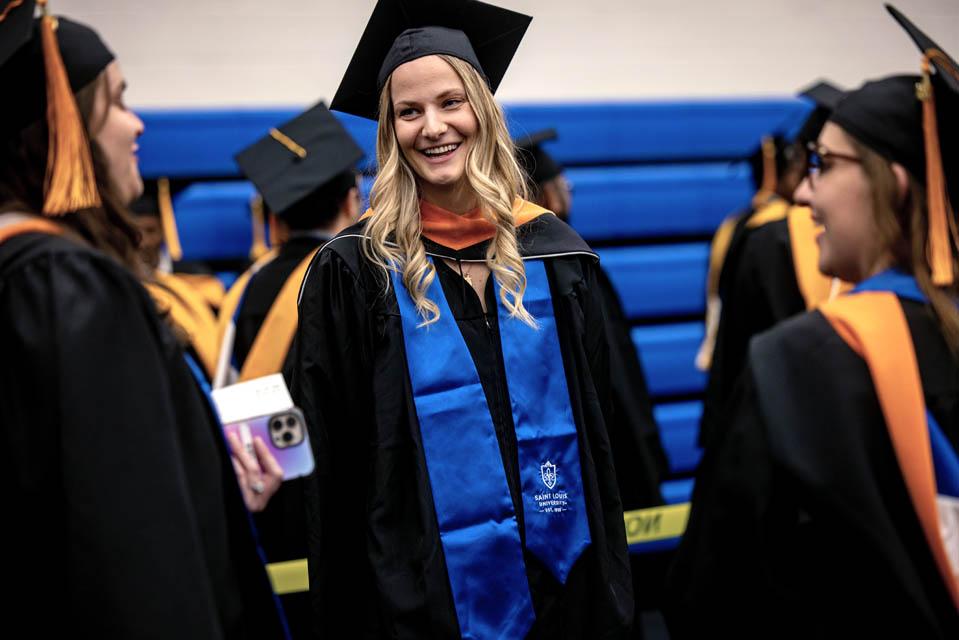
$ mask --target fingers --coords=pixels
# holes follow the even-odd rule
[[[267,475],[280,478],[283,478],[283,470],[265,443],[259,436],[254,439],[254,448],[258,461]]]
[[[262,471],[256,459],[241,442],[239,438],[236,434],[231,432],[227,436],[233,456],[240,461],[246,472],[254,478],[258,477]]]
[[[282,484],[283,470],[261,437],[255,437],[252,444],[255,455],[251,455],[249,449],[243,445],[237,434],[231,432],[226,435],[232,454],[231,458],[247,508],[254,513],[263,510],[272,496]]]

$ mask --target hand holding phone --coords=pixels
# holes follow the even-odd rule
[[[264,509],[283,481],[283,470],[260,438],[250,439],[250,446],[243,442],[237,432],[227,433],[227,438],[232,454],[231,458],[245,504],[251,512],[258,512]]]
[[[286,480],[307,475],[313,471],[314,463],[308,435],[302,412],[295,407],[287,410],[225,425],[224,429],[228,436],[233,433],[242,447],[254,459],[258,457],[254,448],[255,441],[260,440],[282,469],[282,478]]]
[[[294,406],[282,374],[274,374],[213,390],[212,395],[228,438],[234,434],[239,444],[253,460],[258,457],[255,442],[259,439],[282,469],[284,481],[310,474],[313,470],[314,464],[307,428],[302,412]]]

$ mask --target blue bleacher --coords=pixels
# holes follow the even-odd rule
[[[506,106],[507,119],[514,135],[550,127],[558,129],[559,139],[546,145],[548,151],[567,166],[567,175],[574,187],[573,226],[597,249],[635,327],[631,333],[646,371],[673,478],[662,487],[668,504],[688,500],[692,485],[690,477],[701,455],[696,443],[705,376],[692,365],[703,334],[702,320],[709,237],[724,216],[747,205],[753,189],[746,159],[768,131],[795,132],[811,105],[797,98],[776,99],[669,101],[572,104],[531,104]],[[271,128],[299,113],[297,109],[141,112],[147,130],[141,140],[141,169],[146,177],[169,177],[194,181],[176,195],[174,202],[185,259],[212,260],[245,257],[250,246],[249,202],[254,189],[239,178],[232,155]],[[343,122],[368,154],[361,168],[370,174],[374,168],[375,123],[344,115]]]
[[[608,248],[598,250],[601,260],[623,302],[624,309],[628,317],[636,320],[667,316],[695,316],[703,314],[705,302],[704,288],[708,264],[709,245],[705,241],[693,244],[686,243],[664,245]]]
[[[700,235],[711,233],[728,213],[748,200],[754,191],[749,166],[743,162],[705,163],[612,167],[569,168],[566,177],[572,183],[575,202],[573,224],[588,242],[628,239]]]

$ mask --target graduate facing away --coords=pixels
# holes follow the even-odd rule
[[[595,295],[598,258],[567,225],[549,212],[522,199],[523,179],[503,117],[493,95],[531,19],[481,2],[409,2],[379,1],[330,108],[377,120],[378,175],[366,216],[323,248],[312,263],[301,292],[292,389],[311,429],[318,469],[307,487],[310,583],[315,633],[322,637],[489,638],[621,638],[629,632],[633,617],[631,583],[621,506],[606,427],[609,403],[608,354],[601,300]]]

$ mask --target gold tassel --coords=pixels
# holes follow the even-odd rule
[[[761,143],[762,161],[762,181],[759,189],[752,199],[753,208],[758,208],[764,205],[771,197],[775,195],[778,184],[776,161],[776,149],[775,140],[769,136],[764,136]]]
[[[250,202],[252,230],[252,243],[249,254],[251,259],[255,260],[259,258],[269,250],[265,243],[264,232],[264,207],[262,197],[256,194]]]
[[[58,216],[88,208],[102,206],[96,183],[90,147],[82,120],[69,82],[55,34],[56,20],[47,13],[47,0],[37,0],[43,11],[40,26],[47,94],[48,156],[44,186],[45,192],[43,215]]]
[[[275,128],[272,128],[269,133],[270,136],[285,147],[292,153],[301,159],[305,159],[307,155],[307,151],[300,145],[291,138]]]
[[[948,221],[952,214],[946,191],[939,141],[935,100],[930,75],[929,57],[925,54],[922,59],[922,80],[917,86],[917,97],[922,101],[923,115],[923,126],[926,161],[926,179],[928,210],[927,257],[931,271],[933,284],[940,287],[952,285],[954,277],[951,244],[951,234]]]
[[[165,178],[159,178],[157,184],[157,198],[164,238],[170,258],[175,262],[180,261],[183,256],[182,248],[179,237],[173,206],[169,180]]]

